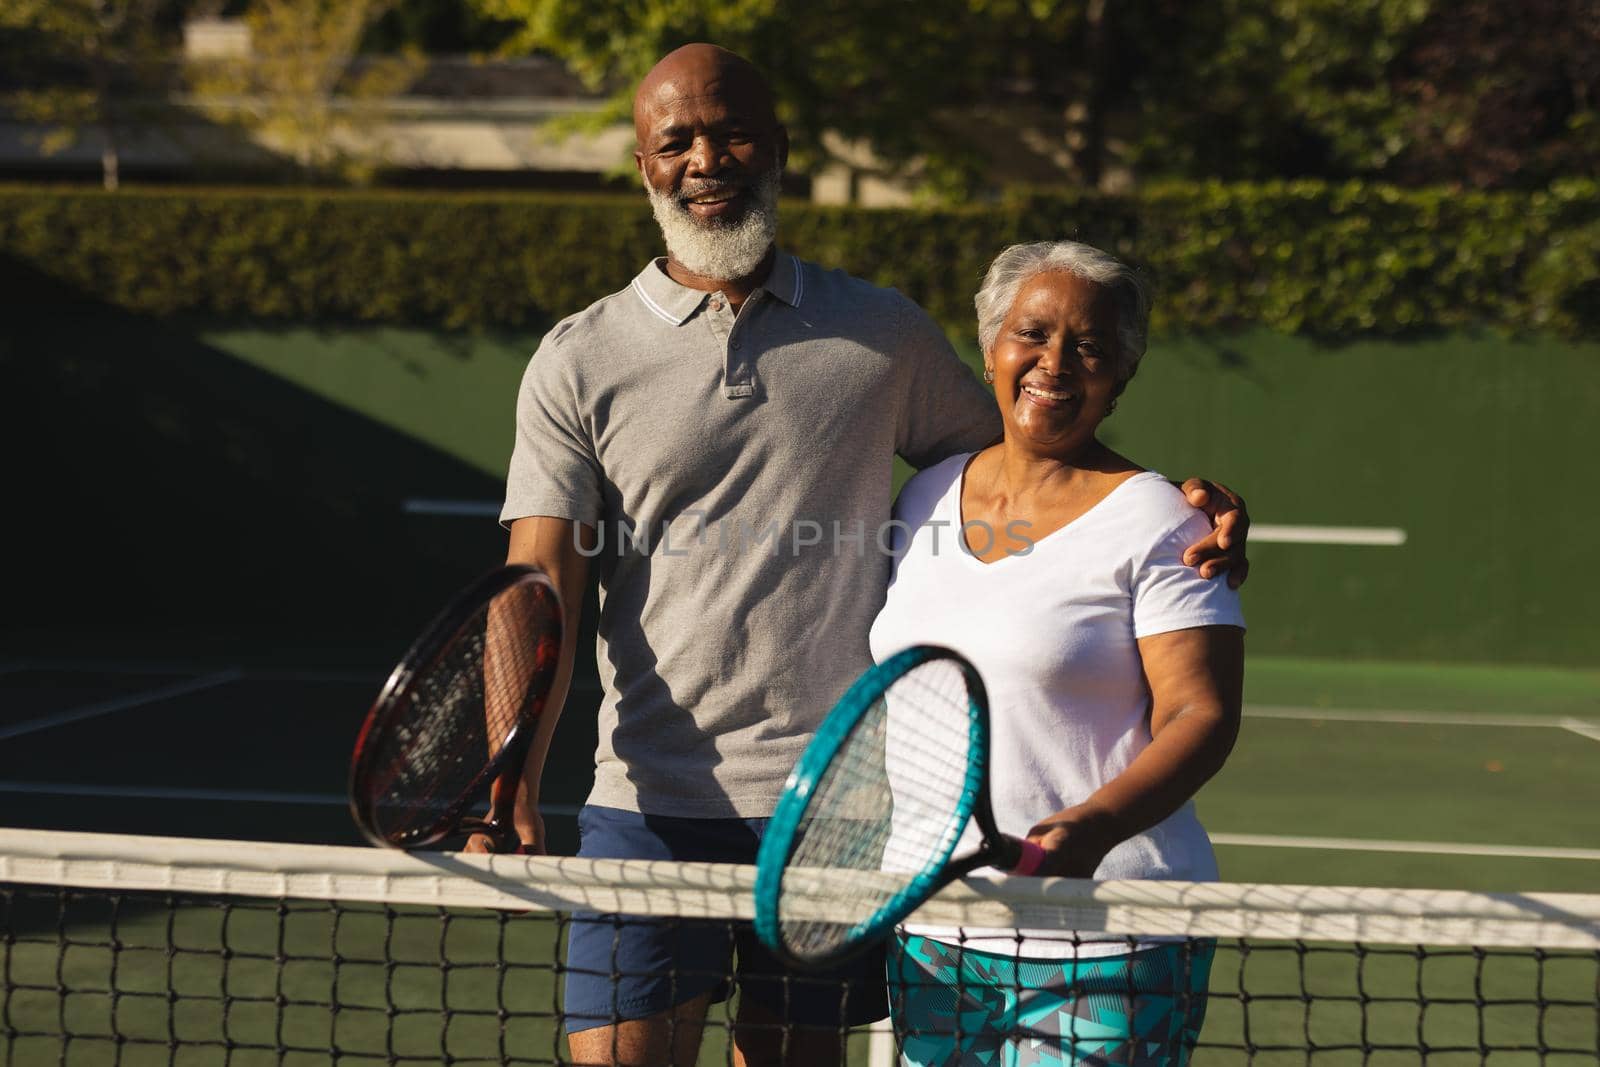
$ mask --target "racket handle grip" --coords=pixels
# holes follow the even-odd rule
[[[1008,873],[1013,875],[1030,876],[1036,873],[1043,864],[1046,854],[1043,848],[1035,842],[1025,839],[1019,839],[1015,842],[1021,854],[1018,861]]]

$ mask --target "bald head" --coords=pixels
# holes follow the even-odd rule
[[[762,73],[744,57],[712,44],[696,43],[680,47],[661,59],[640,82],[634,98],[634,117],[638,141],[643,144],[661,111],[701,103],[712,103],[736,112],[746,120],[769,130],[777,126],[771,89]]]
[[[635,94],[636,163],[668,247],[668,272],[682,283],[708,288],[749,281],[770,259],[776,228],[779,181],[787,156],[787,135],[775,116],[771,91],[764,77],[746,59],[710,44],[690,44],[668,54],[644,78]]]

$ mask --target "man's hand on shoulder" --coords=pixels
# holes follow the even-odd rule
[[[1210,579],[1226,572],[1229,588],[1238,588],[1248,577],[1247,540],[1250,521],[1242,498],[1224,485],[1198,478],[1189,478],[1180,487],[1189,503],[1204,512],[1214,526],[1209,536],[1185,549],[1182,562],[1198,569],[1202,577]]]

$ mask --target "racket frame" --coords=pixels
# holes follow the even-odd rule
[[[485,833],[494,840],[496,852],[519,851],[521,842],[510,820],[526,754],[558,668],[550,667],[545,678],[531,678],[525,700],[539,705],[531,712],[525,704],[499,748],[432,825],[391,838],[377,832],[372,790],[361,788],[373,772],[378,750],[375,739],[394,726],[409,707],[416,681],[427,674],[461,637],[463,628],[505,591],[529,578],[546,587],[556,606],[554,624],[558,643],[564,639],[565,618],[558,589],[541,569],[529,565],[509,564],[490,571],[456,594],[420,634],[392,670],[360,729],[352,757],[348,786],[350,813],[367,842],[384,848],[421,849],[462,833]],[[488,820],[465,814],[479,800],[487,783],[491,794],[491,811]]]
[[[867,950],[945,885],[977,869],[992,866],[1011,871],[1023,860],[1023,844],[997,830],[988,791],[988,697],[980,675],[964,656],[943,646],[913,645],[865,671],[833,707],[791,773],[759,847],[754,893],[756,933],[765,945],[789,965],[805,969],[829,967]],[[967,689],[969,761],[954,815],[963,830],[969,821],[976,821],[982,841],[968,856],[951,859],[961,833],[952,835],[942,854],[873,914],[846,933],[841,949],[822,957],[796,957],[783,942],[779,909],[784,875],[805,813],[831,762],[875,703],[900,679],[926,663],[947,660],[959,668]]]

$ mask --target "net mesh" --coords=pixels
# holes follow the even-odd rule
[[[902,893],[917,874],[941,867],[968,820],[961,800],[969,785],[973,731],[968,689],[962,670],[949,659],[935,659],[911,668],[865,709],[815,785],[802,818],[778,899],[779,937],[797,959],[824,959],[838,950],[858,922],[868,922]],[[838,869],[886,872],[887,876],[829,882],[819,908],[808,872]],[[847,911],[855,918],[839,921]]]
[[[563,936],[575,911],[619,913],[608,922],[664,921],[734,931],[750,916],[753,873],[747,866],[409,854],[373,850],[0,830],[0,1063],[15,1064],[571,1063],[562,1035]],[[952,885],[924,907],[923,916],[939,924],[1039,927],[1175,938],[1181,958],[1217,943],[1207,985],[1187,986],[1181,968],[1168,987],[1127,976],[1080,975],[1097,1011],[1163,992],[1205,1004],[1192,1063],[1524,1063],[1600,1061],[1600,897],[1565,894],[1487,894],[1170,883],[1081,883],[995,878]],[[975,981],[945,1015],[902,1019],[902,1040],[1010,1041],[1014,1054],[1074,1025],[994,1012],[994,988]],[[895,1037],[884,1031],[836,1035],[851,1063],[894,1063]],[[717,1013],[700,1045],[699,1063],[731,1062],[730,1023]]]

